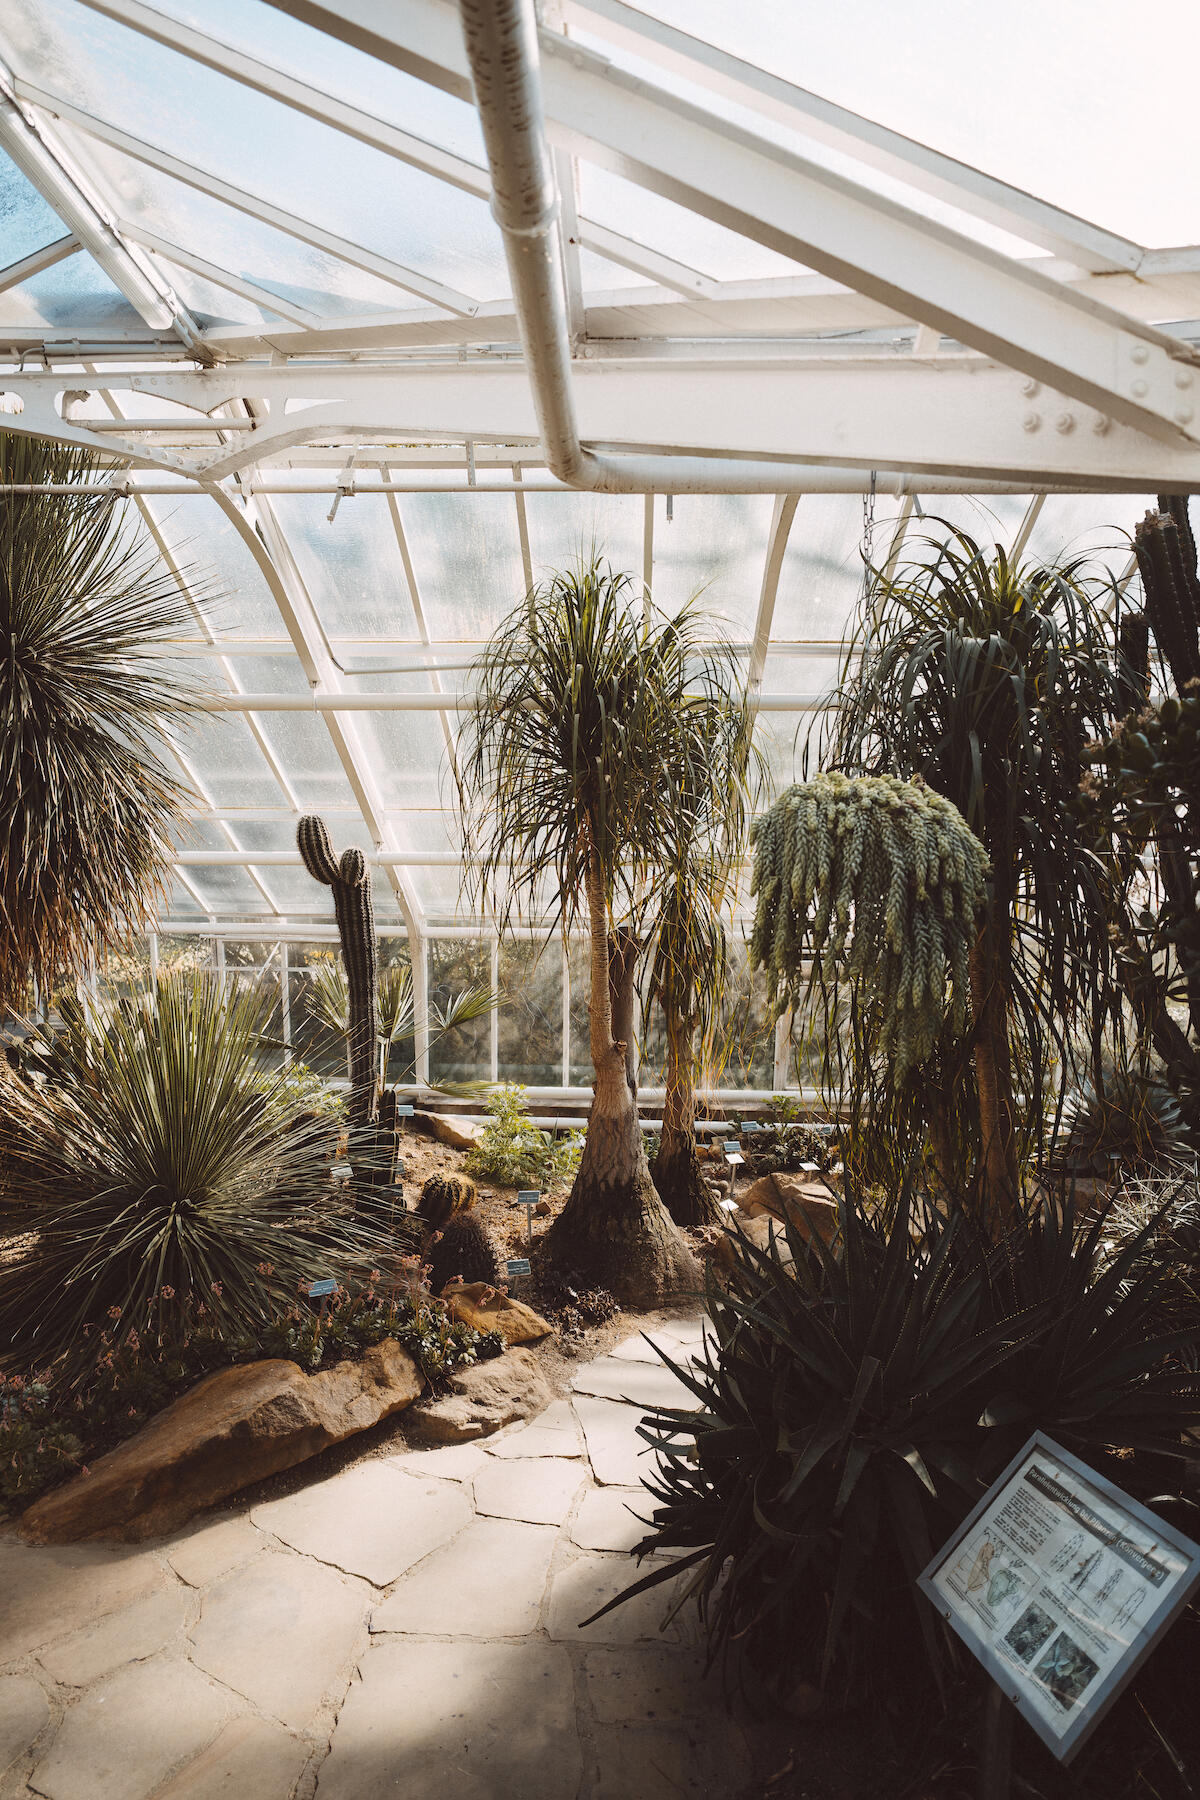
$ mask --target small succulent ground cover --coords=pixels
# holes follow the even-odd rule
[[[434,1388],[455,1368],[498,1355],[505,1347],[498,1332],[482,1333],[450,1316],[444,1305],[421,1290],[419,1266],[413,1266],[411,1283],[401,1292],[384,1293],[370,1284],[354,1290],[341,1286],[321,1312],[304,1296],[286,1311],[233,1337],[217,1328],[203,1306],[176,1331],[149,1341],[134,1334],[119,1346],[102,1340],[99,1358],[85,1379],[72,1384],[53,1370],[0,1376],[0,1513],[21,1510],[47,1488],[88,1466],[90,1461],[138,1431],[156,1413],[207,1374],[224,1367],[265,1358],[287,1358],[311,1372],[358,1355],[388,1337],[398,1340]]]

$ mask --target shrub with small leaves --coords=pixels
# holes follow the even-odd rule
[[[526,1104],[525,1088],[516,1084],[498,1087],[488,1100],[489,1120],[477,1145],[466,1155],[465,1166],[472,1175],[510,1187],[527,1185],[547,1188],[569,1184],[578,1166],[582,1150],[582,1136],[576,1132],[560,1139],[534,1125]]]

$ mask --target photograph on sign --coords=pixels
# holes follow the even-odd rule
[[[1040,1433],[1033,1438],[918,1581],[921,1588],[1055,1755],[1065,1762],[1091,1732],[1163,1630],[1181,1610],[1200,1575],[1200,1547]]]

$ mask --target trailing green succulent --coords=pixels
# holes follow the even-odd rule
[[[66,1359],[80,1373],[96,1362],[103,1334],[115,1345],[174,1329],[178,1319],[204,1319],[230,1340],[277,1312],[309,1279],[376,1266],[396,1249],[396,1233],[415,1250],[419,1228],[403,1214],[387,1229],[348,1217],[328,1184],[328,1122],[292,1100],[284,1073],[270,1070],[271,1041],[265,1031],[268,995],[252,990],[222,994],[214,981],[197,976],[160,981],[153,990],[89,1006],[64,999],[61,1028],[39,1032],[26,1062],[30,1074],[9,1084],[0,1135],[12,1178],[6,1211],[13,1226],[36,1234],[27,1255],[0,1268],[0,1366],[20,1372]]]
[[[828,1248],[786,1224],[764,1250],[742,1237],[723,1286],[708,1286],[712,1338],[692,1368],[675,1370],[701,1403],[697,1413],[661,1408],[641,1429],[660,1452],[652,1526],[637,1554],[683,1553],[630,1588],[623,1599],[684,1573],[707,1630],[710,1651],[745,1688],[783,1699],[802,1681],[899,1709],[957,1660],[951,1639],[915,1589],[914,1578],[1032,1431],[1042,1429],[1143,1496],[1161,1483],[1161,1454],[1179,1455],[1200,1407],[1200,1382],[1184,1366],[1200,1338],[1200,1315],[1164,1335],[1154,1327],[1171,1270],[1145,1230],[1107,1253],[1103,1212],[1078,1230],[1071,1206],[1022,1216],[1007,1242],[989,1246],[961,1210],[925,1216],[918,1236],[908,1188],[894,1199],[890,1235],[852,1192],[841,1205],[842,1236]]]
[[[527,1109],[524,1087],[504,1084],[493,1091],[487,1104],[489,1119],[476,1146],[465,1157],[464,1166],[472,1175],[510,1187],[530,1185],[546,1188],[570,1183],[579,1164],[583,1141],[577,1132],[559,1139],[535,1126]]]
[[[826,984],[852,983],[869,993],[878,1050],[892,1061],[897,1083],[931,1054],[947,1023],[961,1033],[969,1017],[968,959],[985,902],[989,866],[985,852],[953,805],[918,782],[904,782],[889,775],[851,778],[830,772],[789,788],[753,829],[756,912],[750,953],[752,965],[765,968],[778,1006],[800,1003],[810,983],[809,962]]]

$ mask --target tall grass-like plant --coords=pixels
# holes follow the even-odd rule
[[[102,1336],[117,1347],[147,1332],[187,1331],[200,1319],[234,1339],[287,1304],[309,1279],[367,1270],[396,1249],[396,1237],[346,1214],[334,1201],[325,1156],[328,1127],[297,1100],[284,1073],[269,1067],[268,997],[253,990],[225,994],[203,977],[159,981],[154,991],[90,1007],[67,1000],[62,1030],[44,1033],[31,1078],[11,1084],[0,1139],[10,1158],[13,1222],[37,1233],[29,1253],[0,1270],[0,1359],[8,1368],[40,1367],[64,1358],[73,1369],[100,1355]]]
[[[119,502],[101,495],[8,494],[0,507],[0,856],[0,1006],[22,1011],[34,982],[44,996],[64,974],[80,971],[145,924],[170,878],[173,830],[188,797],[163,760],[165,726],[177,722],[197,696],[168,656],[167,642],[192,630],[190,609],[175,579],[153,551],[129,532]],[[0,433],[0,482],[81,484],[104,469],[93,453],[13,433]]]

